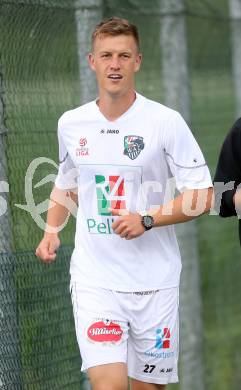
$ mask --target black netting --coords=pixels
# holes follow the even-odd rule
[[[75,334],[69,290],[69,263],[72,247],[62,247],[58,254],[58,260],[53,264],[47,265],[38,260],[32,252],[19,252],[15,254],[4,254],[0,256],[1,261],[0,276],[3,281],[0,292],[1,306],[1,327],[2,331],[0,338],[1,378],[3,385],[0,389],[24,389],[28,390],[45,389],[80,389],[81,378],[80,373],[80,359],[77,345],[75,339]]]

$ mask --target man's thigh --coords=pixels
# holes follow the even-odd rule
[[[91,372],[96,373],[96,376],[101,375],[105,370],[111,374],[108,367],[113,363],[121,363],[126,364],[127,360],[127,343],[129,326],[128,321],[124,318],[124,314],[112,292],[108,290],[97,288],[84,287],[72,282],[71,292],[75,324],[76,334],[82,360],[82,372],[91,369]]]

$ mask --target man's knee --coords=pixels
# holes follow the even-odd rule
[[[140,380],[131,379],[131,390],[165,390],[166,388],[166,386],[165,385],[149,383],[138,381]]]
[[[104,382],[96,383],[96,384],[92,386],[92,390],[128,390],[128,386],[124,386],[124,388],[121,384],[117,384],[106,382],[108,381],[102,381]]]
[[[114,363],[112,364],[107,364],[91,368],[88,370],[88,374],[90,381],[92,390],[128,390],[128,384],[127,369],[125,363]]]

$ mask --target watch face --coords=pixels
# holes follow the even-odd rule
[[[144,216],[142,219],[144,227],[146,227],[144,228],[148,230],[151,229],[153,226],[153,217],[151,216]]]
[[[148,227],[152,226],[152,217],[148,216],[146,216],[144,217],[145,225]]]

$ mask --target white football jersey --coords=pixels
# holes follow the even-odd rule
[[[116,217],[111,216],[109,208],[126,209],[132,212],[143,210],[165,203],[174,197],[173,180],[178,190],[206,188],[212,186],[210,174],[201,151],[190,130],[180,114],[158,103],[136,94],[136,100],[126,112],[115,121],[108,121],[100,111],[96,100],[63,114],[59,121],[58,132],[60,156],[59,172],[55,184],[59,189],[71,189],[77,187],[79,204],[76,227],[75,246],[72,256],[70,270],[72,280],[87,285],[122,291],[139,291],[175,287],[179,284],[181,265],[180,255],[173,225],[151,229],[136,239],[126,240],[113,232],[112,224]]]

